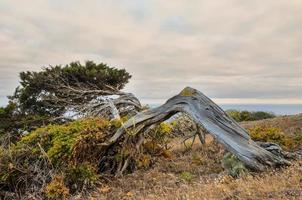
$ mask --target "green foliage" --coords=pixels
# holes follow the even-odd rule
[[[16,88],[14,95],[10,97],[10,103],[5,107],[0,107],[0,138],[9,136],[11,141],[17,141],[23,132],[29,132],[39,127],[52,123],[62,124],[66,122],[59,118],[56,119],[57,116],[61,116],[65,113],[68,106],[88,102],[97,97],[93,94],[80,98],[73,96],[68,92],[63,89],[67,87],[73,90],[101,90],[111,88],[114,90],[120,90],[127,84],[131,76],[125,69],[119,69],[111,67],[103,63],[97,64],[91,61],[88,61],[83,65],[78,62],[74,62],[64,66],[52,66],[45,68],[39,72],[31,72],[29,71],[20,73],[20,86]],[[57,99],[63,100],[58,104]]]
[[[236,156],[230,153],[228,153],[223,157],[222,162],[223,167],[227,170],[230,176],[234,177],[238,177],[247,172],[248,172],[247,168],[244,165]]]
[[[150,132],[144,143],[144,147],[147,152],[154,154],[160,154],[164,153],[165,154],[169,152],[164,151],[168,149],[168,144],[171,138],[172,129],[173,127],[170,123],[162,122],[153,129]]]
[[[126,143],[122,143],[110,150],[108,157],[104,151],[104,146],[100,145],[113,135],[117,128],[121,127],[125,119],[108,121],[108,120],[96,118],[90,118],[75,121],[61,125],[49,125],[37,129],[25,135],[15,144],[10,145],[8,149],[0,149],[0,187],[8,191],[18,191],[19,194],[23,194],[30,187],[34,187],[42,191],[45,198],[54,199],[63,199],[83,189],[88,189],[94,187],[99,180],[98,173],[102,172],[107,173],[102,169],[109,170],[119,166],[118,164],[133,156],[129,163],[130,168],[125,170],[142,169],[146,169],[152,165],[152,155],[143,148],[143,152],[136,152],[136,148],[133,144],[131,140],[136,140],[135,136],[124,135],[129,139]],[[166,157],[170,157],[168,150],[164,150],[165,138],[170,136],[171,130],[171,125],[166,123],[162,123],[155,128],[155,138],[146,139],[158,148],[155,153]],[[113,160],[106,161],[104,166],[100,166],[100,159],[104,158],[108,159],[114,156]],[[46,184],[45,188],[40,182],[36,182],[36,179]],[[190,177],[185,176],[185,180],[189,181]],[[21,184],[16,185],[16,182]]]
[[[35,152],[40,151],[40,145],[51,161],[55,165],[64,163],[66,159],[70,159],[72,154],[72,150],[77,141],[81,138],[84,131],[89,129],[89,131],[94,132],[102,132],[105,128],[109,126],[109,122],[105,120],[99,119],[95,119],[91,118],[91,119],[80,120],[72,122],[68,124],[62,125],[51,125],[44,127],[38,129],[23,137],[20,142],[17,143],[17,146],[31,146],[34,153]]]
[[[285,136],[280,129],[272,127],[264,127],[258,126],[248,130],[252,139],[257,141],[274,142],[280,144],[284,143]]]
[[[28,115],[25,114],[20,112],[18,108],[16,103],[10,101],[8,105],[5,107],[1,107],[0,110],[0,140],[2,136],[3,137],[9,137],[10,142],[14,142],[18,140],[23,132],[27,132],[31,131],[36,128],[46,124],[49,123],[48,120],[49,117],[41,115],[36,114]]]
[[[294,138],[295,141],[297,145],[302,145],[302,133],[299,133],[295,135]]]
[[[0,188],[10,191],[18,191],[20,194],[25,191],[27,187],[32,184],[38,184],[34,187],[41,187],[41,183],[34,182],[36,180],[49,183],[44,189],[45,197],[52,199],[61,199],[66,197],[70,192],[73,193],[80,190],[94,185],[97,181],[99,177],[97,174],[97,162],[102,151],[99,144],[105,141],[106,134],[112,129],[113,131],[117,129],[107,120],[95,118],[84,119],[61,125],[50,125],[38,129],[22,137],[20,141],[15,144],[11,144],[8,148],[0,148]],[[40,176],[37,180],[36,176]]]
[[[302,141],[302,134],[291,135],[289,134],[285,134],[281,129],[268,126],[255,126],[255,127],[247,129],[252,139],[256,141],[268,142],[272,142],[277,144],[281,146],[283,148],[287,150],[289,150],[301,145]]]
[[[226,111],[228,115],[234,119],[234,120],[238,122],[247,121],[252,121],[264,119],[273,118],[276,116],[273,113],[260,111],[253,112],[247,111],[242,111],[231,109]]]
[[[185,181],[190,182],[193,180],[194,176],[192,173],[185,171],[180,174],[180,178]]]
[[[155,129],[155,137],[162,138],[170,134],[171,134],[172,130],[172,125],[169,123],[163,122],[159,124]]]
[[[84,185],[89,186],[94,185],[97,181],[99,177],[99,176],[97,173],[97,169],[94,167],[89,163],[80,163],[82,164],[74,165],[70,166],[66,172],[65,180],[70,187],[75,189],[79,188],[83,188]]]
[[[103,63],[97,64],[91,61],[87,61],[84,66],[78,62],[73,62],[64,66],[51,66],[39,72],[31,72],[29,71],[20,73],[20,87],[16,88],[15,94],[10,98],[18,102],[18,105],[22,113],[30,114],[49,115],[60,115],[65,111],[65,107],[57,105],[53,102],[50,102],[44,99],[49,99],[54,96],[65,99],[71,103],[77,103],[84,100],[88,101],[96,97],[94,96],[84,99],[73,98],[64,92],[60,86],[72,87],[73,88],[98,89],[100,90],[105,89],[109,86],[118,90],[122,89],[131,77],[131,75],[124,69],[118,69],[110,67]]]
[[[116,128],[120,128],[123,124],[125,122],[129,119],[127,116],[124,116],[120,119],[114,119],[110,121],[110,124]]]
[[[12,131],[14,128],[15,123],[16,121],[13,117],[13,113],[15,106],[16,105],[10,102],[6,107],[0,107],[0,137],[5,133]]]

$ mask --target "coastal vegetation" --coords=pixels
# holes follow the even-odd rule
[[[267,120],[277,121],[281,118],[266,112],[254,112],[230,110],[226,113],[202,93],[195,89],[187,87],[160,107],[152,109],[142,106],[139,101],[133,94],[122,91],[132,76],[123,69],[112,68],[105,64],[98,64],[88,61],[83,65],[77,61],[67,65],[44,68],[39,72],[21,72],[20,77],[20,85],[11,97],[7,106],[0,109],[0,199],[7,199],[103,199],[138,198],[148,197],[149,193],[139,194],[138,190],[150,191],[158,189],[158,195],[162,195],[165,187],[177,189],[179,185],[189,187],[188,196],[199,179],[209,180],[202,186],[209,195],[215,195],[207,187],[213,186],[215,179],[220,188],[215,188],[232,199],[236,195],[227,187],[235,187],[239,181],[249,180],[251,189],[257,182],[252,176],[264,173],[274,173],[269,170],[280,170],[277,174],[292,173],[300,165],[298,160],[284,172],[277,167],[285,167],[291,164],[288,159],[299,157],[299,151],[302,147],[302,117],[297,115],[293,124],[291,118],[283,127],[281,122],[276,125]],[[288,130],[288,124],[296,128]],[[245,191],[241,194],[246,196],[249,192]],[[291,182],[297,183],[296,177]],[[264,177],[269,182],[270,177]],[[246,155],[251,156],[247,160]]]
[[[252,121],[266,119],[273,118],[277,116],[273,113],[272,112],[256,111],[252,111],[242,110],[229,109],[231,110],[226,110],[226,113],[232,117],[232,118],[238,122],[247,121]]]

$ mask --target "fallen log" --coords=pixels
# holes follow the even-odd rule
[[[202,93],[190,87],[186,87],[177,95],[171,98],[164,104],[162,106],[139,113],[125,122],[125,124],[111,137],[107,143],[104,143],[105,146],[110,146],[115,143],[130,129],[132,129],[132,135],[135,134],[141,134],[151,126],[157,124],[166,120],[177,113],[181,112],[185,113],[189,116],[199,125],[203,128],[210,134],[230,152],[237,156],[248,168],[257,171],[262,171],[268,167],[276,167],[291,164],[285,159],[275,154],[274,154],[262,147],[252,140],[246,130],[242,128],[239,124],[226,114],[221,108]],[[125,161],[124,169],[127,163]]]

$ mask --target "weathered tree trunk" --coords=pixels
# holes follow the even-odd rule
[[[100,116],[111,119],[119,119],[121,116],[126,115],[130,115],[132,116],[142,109],[142,107],[139,101],[133,94],[129,93],[125,93],[118,91],[118,93],[114,94],[113,92],[112,96],[118,96],[114,98],[110,97],[97,98],[99,99],[95,100],[94,100],[85,104],[79,104],[75,106],[74,105],[75,110],[79,111],[79,113],[83,113],[87,118],[87,116],[91,117]]]
[[[122,128],[119,129],[110,139],[105,145],[111,145],[118,141],[127,129],[131,128],[137,133],[141,133],[150,127],[151,125],[165,121],[178,112],[183,112],[187,114],[198,124],[208,131],[213,136],[229,151],[237,156],[248,168],[259,171],[263,170],[268,166],[274,167],[289,164],[287,160],[272,153],[260,146],[252,140],[245,129],[244,129],[236,122],[231,118],[217,105],[202,93],[192,88],[187,87],[181,91],[181,93],[169,99],[166,103],[159,107],[139,113],[127,121]]]

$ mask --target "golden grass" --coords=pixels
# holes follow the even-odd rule
[[[102,186],[96,194],[91,195],[91,199],[165,199],[169,200],[180,199],[202,199],[206,200],[211,199],[243,199],[241,200],[248,199],[252,200],[261,199],[302,199],[302,163],[301,161],[293,163],[293,165],[285,169],[281,169],[276,171],[270,171],[259,174],[247,175],[238,179],[235,179],[223,173],[218,174],[198,175],[191,182],[183,181],[176,173],[166,172],[156,169],[150,170],[146,172],[140,172],[126,176],[119,180],[114,180],[106,185]]]
[[[173,148],[171,151],[172,155],[168,158],[159,157],[153,165],[148,169],[138,170],[132,174],[126,175],[120,178],[108,179],[107,183],[102,185],[95,193],[91,194],[90,199],[140,199],[153,200],[162,199],[173,200],[177,199],[182,200],[191,200],[195,199],[208,200],[214,199],[233,200],[233,199],[244,200],[273,199],[273,200],[284,199],[302,199],[302,160],[293,161],[292,165],[286,168],[266,171],[261,173],[250,173],[237,179],[228,176],[221,166],[221,160],[224,153],[223,148],[215,143],[211,138],[207,138],[206,146],[202,146],[199,142],[195,142],[191,151],[188,151],[179,140],[172,141]],[[287,134],[294,134],[299,133],[302,129],[302,115],[298,115],[291,117],[283,117],[256,122],[244,123],[244,127],[250,127],[268,124],[281,129]],[[183,176],[184,172],[188,173],[192,176],[189,181],[184,180]]]
[[[167,162],[167,160],[159,160],[157,164],[152,169],[146,170],[141,170],[118,179],[115,179],[102,186],[96,194],[92,195],[91,199],[165,199],[169,200],[180,199],[202,199],[206,200],[211,199],[222,199],[226,200],[231,199],[248,199],[252,200],[261,199],[302,199],[302,161],[296,161],[290,166],[284,169],[271,170],[266,172],[260,173],[249,174],[239,178],[235,179],[227,175],[225,171],[220,170],[211,172],[210,170],[220,166],[218,162],[204,165],[194,164],[193,154],[201,150],[196,148],[192,153],[186,153],[182,156]],[[183,171],[190,172],[194,177],[189,181],[183,180],[181,175]],[[212,162],[212,158],[206,156],[204,162]]]

